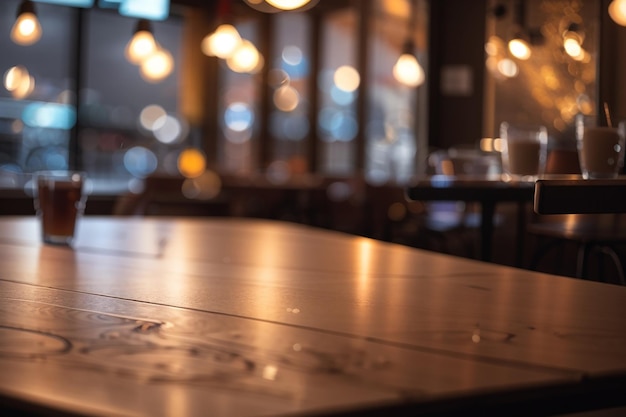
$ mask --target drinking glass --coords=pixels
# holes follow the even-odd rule
[[[42,238],[44,243],[60,245],[71,245],[74,240],[77,222],[84,210],[87,197],[85,190],[86,173],[77,171],[41,171],[34,173],[33,177],[35,209],[40,220]]]
[[[608,179],[617,177],[624,163],[624,159],[625,141],[626,137],[625,132],[626,127],[624,122],[620,122],[618,127],[608,126],[600,126],[597,116],[578,115],[576,119],[576,127],[577,147],[579,156],[580,166],[583,178],[588,179]]]
[[[500,127],[500,135],[502,142],[502,165],[503,171],[514,179],[533,181],[544,172],[547,152],[547,144],[548,138],[546,126],[522,125],[517,125],[506,122],[503,122]]]

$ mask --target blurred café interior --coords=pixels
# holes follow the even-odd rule
[[[73,168],[88,172],[91,188],[85,215],[241,216],[285,220],[467,257],[476,257],[476,208],[473,202],[425,202],[408,200],[405,191],[414,178],[425,175],[500,175],[498,127],[503,120],[547,126],[550,152],[577,155],[572,121],[577,113],[595,114],[606,102],[616,120],[626,115],[626,76],[623,50],[626,38],[626,1],[616,0],[176,0],[3,0],[0,4],[0,75],[0,215],[34,214],[28,179],[34,171]],[[535,241],[526,238],[523,249],[512,246],[515,204],[505,203],[495,213],[493,262],[513,265],[516,251],[522,251],[526,267]],[[511,48],[510,40],[522,38],[522,50]],[[20,19],[29,30],[20,34]],[[532,218],[532,203],[524,214]]]

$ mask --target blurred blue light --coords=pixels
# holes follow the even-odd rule
[[[348,142],[354,139],[358,131],[358,125],[355,118],[350,114],[341,114],[340,117],[339,124],[331,133],[334,138],[339,141]]]
[[[128,149],[124,155],[123,159],[125,168],[133,175],[136,177],[143,178],[153,173],[156,169],[158,165],[158,160],[154,153],[150,150],[144,147],[136,146],[135,147]]]
[[[309,72],[309,68],[308,61],[306,57],[302,57],[300,61],[296,63],[289,63],[282,59],[280,68],[287,73],[292,80],[299,79],[307,76]]]
[[[165,20],[169,14],[170,0],[122,0],[119,10],[120,15],[129,17],[142,18],[150,20]]]
[[[320,128],[327,132],[327,133],[331,132],[339,127],[341,123],[341,116],[339,111],[335,108],[330,107],[326,107],[321,109],[318,116],[318,121]]]
[[[333,85],[331,88],[330,95],[332,99],[336,104],[344,106],[351,104],[354,100],[355,96],[354,92],[350,92],[339,89],[337,86]]]
[[[118,8],[120,5],[122,0],[98,0],[98,6],[101,8]]]
[[[74,7],[89,8],[94,5],[94,0],[34,0],[35,2],[53,4],[68,6]]]
[[[70,130],[76,122],[76,113],[74,107],[69,105],[55,103],[35,102],[26,106],[22,113],[22,120],[27,126],[34,127],[60,129]]]
[[[236,102],[228,106],[224,114],[224,120],[227,127],[231,130],[239,132],[242,132],[251,128],[254,120],[254,113],[247,104],[240,102]]]

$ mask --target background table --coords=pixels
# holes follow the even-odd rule
[[[547,415],[554,411],[625,404],[626,374],[626,288],[524,271],[291,224],[255,220],[85,217],[75,249],[41,245],[35,217],[0,219],[0,405],[38,413],[52,410],[91,415],[227,415],[307,414],[316,415],[367,412],[373,415],[445,415],[478,412],[482,415]]]
[[[417,178],[407,189],[407,198],[420,201],[452,201],[479,202],[481,207],[480,240],[480,260],[491,261],[492,257],[492,246],[495,216],[497,203],[514,202],[518,203],[516,234],[516,266],[521,266],[523,261],[523,253],[525,225],[526,205],[533,201],[534,191],[534,183],[522,181],[503,181],[500,176],[493,177],[479,176],[449,176],[437,175],[430,177]]]

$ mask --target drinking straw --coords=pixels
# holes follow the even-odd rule
[[[609,110],[608,103],[606,102],[604,102],[604,110],[606,119],[608,126],[608,127],[612,127],[612,123]]]

